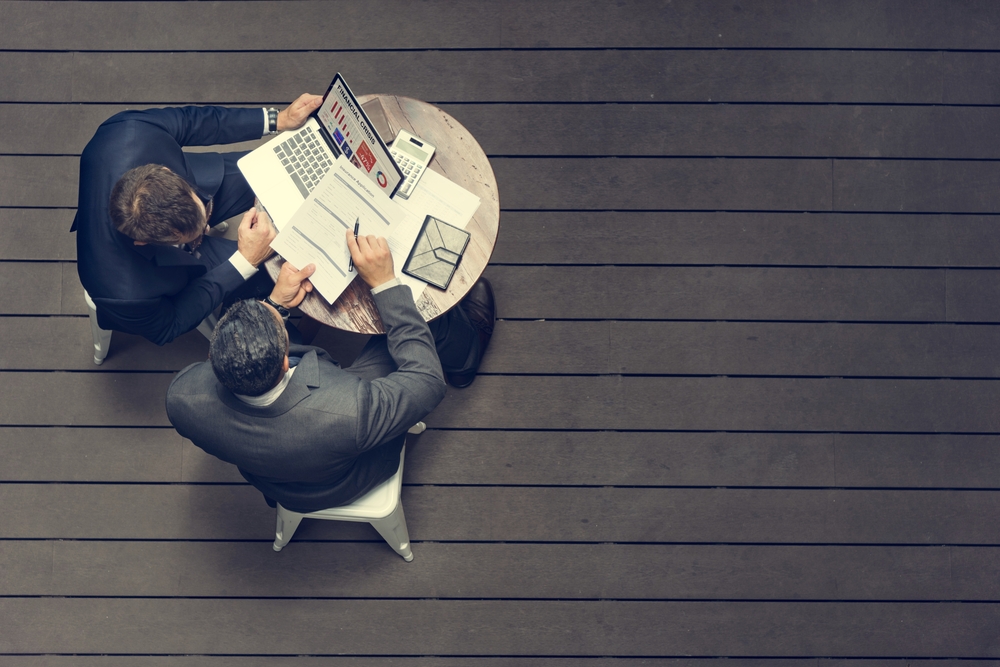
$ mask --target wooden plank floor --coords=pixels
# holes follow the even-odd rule
[[[317,665],[432,667],[697,667],[725,657],[729,666],[1000,665],[1000,87],[1000,4],[986,0],[846,0],[836,3],[712,0],[555,0],[292,2],[0,2],[0,285],[0,380],[0,664],[15,667],[295,667]],[[480,378],[467,390],[450,390],[408,455],[403,496],[416,560],[404,564],[367,525],[307,522],[282,554],[272,552],[274,514],[236,472],[179,437],[166,422],[162,396],[175,371],[206,356],[207,343],[195,332],[162,348],[116,333],[107,363],[96,368],[69,227],[77,201],[78,156],[100,121],[121,109],[174,104],[279,105],[304,91],[321,92],[339,70],[358,93],[390,92],[432,101],[468,127],[490,157],[499,184],[502,228],[490,268],[501,316]],[[350,355],[358,341],[326,332],[334,356]]]

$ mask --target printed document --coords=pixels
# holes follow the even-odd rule
[[[353,230],[356,220],[359,224],[359,236],[374,235],[394,239],[394,233],[401,226],[419,230],[423,217],[409,211],[393,201],[342,155],[272,242],[271,247],[294,266],[299,269],[312,262],[318,268],[310,280],[328,302],[333,303],[356,277],[356,269],[349,270],[350,255],[344,230]],[[410,250],[407,246],[401,257],[390,242],[397,275]]]
[[[417,221],[417,225],[401,224],[388,241],[392,250],[396,274],[402,283],[410,286],[415,300],[419,298],[423,291],[429,285],[425,282],[403,273],[402,269],[415,242],[426,216],[430,215],[449,224],[462,229],[466,227],[480,205],[480,197],[472,193],[431,169],[427,169],[408,200],[393,200],[414,215]]]

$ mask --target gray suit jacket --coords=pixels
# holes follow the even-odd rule
[[[196,363],[182,370],[171,383],[166,396],[167,415],[179,433],[210,454],[238,466],[243,476],[266,496],[293,510],[312,511],[349,503],[395,473],[405,431],[426,416],[444,398],[445,385],[432,334],[415,307],[409,287],[397,285],[374,296],[388,335],[374,338],[351,367],[343,370],[320,348],[293,345],[288,354],[302,357],[282,395],[269,406],[257,407],[244,403],[218,382],[209,362]]]

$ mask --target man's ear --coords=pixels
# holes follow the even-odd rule
[[[282,370],[283,374],[288,372],[290,368],[289,359],[287,352],[283,360],[283,366]]]

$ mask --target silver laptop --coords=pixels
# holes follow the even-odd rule
[[[367,158],[368,171],[372,173],[372,164],[380,156],[385,156],[377,164],[384,169],[397,172],[387,182],[382,171],[370,176],[391,198],[403,178],[381,139],[374,131],[364,133],[370,137],[368,142],[350,136],[350,128],[365,130],[372,127],[360,106],[338,72],[320,105],[301,129],[281,133],[239,160],[238,166],[262,205],[279,229],[290,220],[310,193],[332,167],[337,157],[343,154],[364,171],[364,166],[353,153],[352,144]],[[345,118],[345,111],[332,94],[336,86],[340,96],[353,103],[352,118]],[[377,143],[372,147],[371,134]]]

